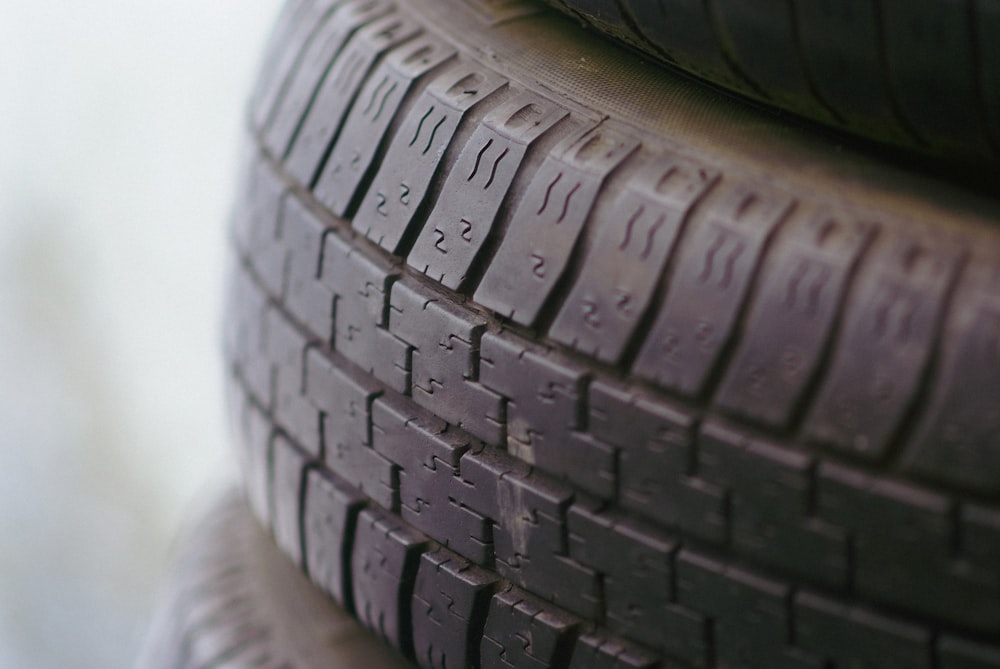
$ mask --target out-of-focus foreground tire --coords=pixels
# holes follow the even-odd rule
[[[990,0],[838,0],[834,2],[783,0],[545,0],[599,30],[637,48],[651,56],[754,100],[793,112],[828,125],[882,141],[929,152],[997,163],[1000,153],[1000,4]]]
[[[945,183],[783,123],[587,34],[566,18],[532,3],[443,0],[299,0],[286,8],[252,103],[243,187],[234,213],[226,346],[233,420],[250,501],[283,550],[345,608],[423,667],[750,667],[962,669],[1000,666],[1000,203],[974,170]]]
[[[142,669],[406,669],[412,666],[319,592],[281,553],[253,517],[242,495],[232,492],[220,498],[201,517],[179,544],[176,562],[138,665]]]

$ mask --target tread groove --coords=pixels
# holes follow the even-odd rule
[[[856,288],[859,274],[879,235],[879,230],[875,228],[847,270],[846,279],[834,311],[834,315],[828,332],[827,339],[819,354],[815,371],[804,387],[801,394],[792,408],[788,424],[788,433],[793,434],[800,434],[807,415],[817,395],[830,367],[836,345],[842,331],[847,307]]]
[[[719,185],[721,178],[716,177],[709,181],[696,199],[692,201],[680,220],[676,238],[656,281],[646,311],[640,318],[624,349],[619,361],[622,369],[633,369],[641,348],[649,338],[656,320],[658,309],[663,303],[667,290],[671,284],[678,259],[678,249],[683,247],[686,238],[690,233],[690,220],[696,217],[704,202]]]
[[[950,274],[948,285],[941,298],[942,307],[934,322],[931,348],[928,359],[917,383],[917,389],[914,395],[909,401],[909,405],[895,434],[891,439],[881,462],[886,463],[898,461],[914,431],[923,408],[927,405],[938,372],[942,335],[950,313],[954,307],[954,296],[968,263],[968,255],[963,250]]]

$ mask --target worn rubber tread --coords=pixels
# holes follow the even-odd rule
[[[515,594],[547,611],[552,646],[520,656],[523,663],[678,662],[683,666],[729,666],[745,656],[764,666],[839,666],[891,646],[866,621],[916,631],[914,652],[937,663],[943,638],[956,648],[995,649],[1000,632],[1000,582],[995,559],[1000,532],[996,453],[989,413],[963,411],[964,448],[942,446],[937,417],[958,402],[970,349],[990,356],[993,280],[1000,250],[989,226],[997,203],[917,180],[857,155],[847,164],[806,136],[792,149],[776,134],[772,153],[853,169],[880,184],[874,195],[857,177],[771,172],[773,157],[750,163],[700,135],[697,124],[675,137],[632,107],[622,110],[571,85],[582,73],[549,65],[544,86],[517,69],[517,31],[573,44],[573,31],[547,14],[452,6],[484,40],[502,34],[486,64],[459,39],[450,63],[415,81],[393,122],[368,139],[373,163],[347,196],[354,219],[339,217],[312,189],[312,169],[270,151],[258,124],[232,235],[236,255],[227,342],[238,433],[251,499],[282,545],[333,595],[349,605],[355,520],[364,504],[413,535],[410,578],[393,577],[397,603],[430,587],[421,577],[422,555],[446,553],[482,572],[491,592]],[[450,128],[430,161],[403,150],[458,80],[487,86],[475,103],[441,118]],[[418,606],[401,602],[390,627],[366,618],[425,666],[438,666],[427,631],[402,610],[427,610],[425,593]],[[372,74],[436,31],[448,9],[394,9],[409,32],[366,65]],[[805,591],[827,603],[812,612],[837,618],[842,637],[860,639],[857,659],[822,634],[798,638],[796,596]],[[411,159],[419,185],[412,205],[391,222],[371,223],[400,168],[389,158]],[[458,218],[466,210],[482,217],[483,236],[452,265],[417,259],[441,239],[465,244]],[[523,627],[516,603],[494,599],[457,618],[477,628],[493,613]],[[623,301],[631,307],[604,335],[573,336]],[[629,256],[649,265],[615,274],[617,294],[602,284],[631,242],[646,238]],[[628,212],[624,193],[636,193],[653,220]],[[766,329],[795,317],[812,336]],[[486,632],[492,659],[513,637]],[[373,74],[345,94],[365,106],[362,90],[383,75]],[[633,552],[635,562],[617,563],[601,546]],[[761,409],[761,393],[774,386],[781,401]],[[552,261],[555,278],[534,275],[538,260]],[[321,553],[341,556],[331,567],[308,562]],[[504,152],[520,156],[516,169],[504,173]],[[360,26],[352,40],[369,41],[374,31]],[[656,629],[636,611],[657,610]],[[858,405],[844,422],[844,394]],[[351,103],[336,102],[336,115],[352,115]],[[574,95],[551,93],[560,80]],[[333,156],[339,139],[318,151]],[[919,564],[897,556],[927,555]]]

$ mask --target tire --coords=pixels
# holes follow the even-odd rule
[[[1000,152],[1000,7],[995,2],[938,0],[858,0],[830,3],[769,0],[545,0],[587,24],[638,49],[644,53],[739,94],[843,130],[922,151],[996,163]]]
[[[245,668],[328,669],[364,667],[374,669],[404,669],[413,666],[357,624],[355,620],[324,597],[279,551],[253,518],[243,497],[232,491],[208,507],[180,544],[176,564],[138,666],[147,669],[241,669]]]
[[[1000,667],[1000,412],[997,202],[994,197],[922,176],[773,119],[583,34],[565,19],[529,4],[419,0],[397,5],[379,1],[292,3],[282,18],[251,108],[246,168],[233,219],[226,343],[233,422],[251,505],[285,552],[329,595],[423,667]]]

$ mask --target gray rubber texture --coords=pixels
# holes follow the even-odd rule
[[[860,135],[929,152],[995,163],[1000,155],[1000,6],[991,0],[840,0],[836,2],[798,2],[794,0],[545,0],[590,26],[641,50],[648,55],[746,97]]]
[[[137,667],[148,669],[404,669],[413,666],[324,596],[279,552],[272,540],[254,519],[242,495],[231,491],[206,508],[179,543],[172,575],[166,585]]]
[[[585,34],[566,19],[527,3],[328,1],[294,3],[286,10],[251,108],[245,171],[233,218],[226,344],[233,421],[251,503],[285,552],[337,601],[424,667],[897,667],[939,669],[1000,667],[1000,298],[997,200],[907,172],[765,116]]]

